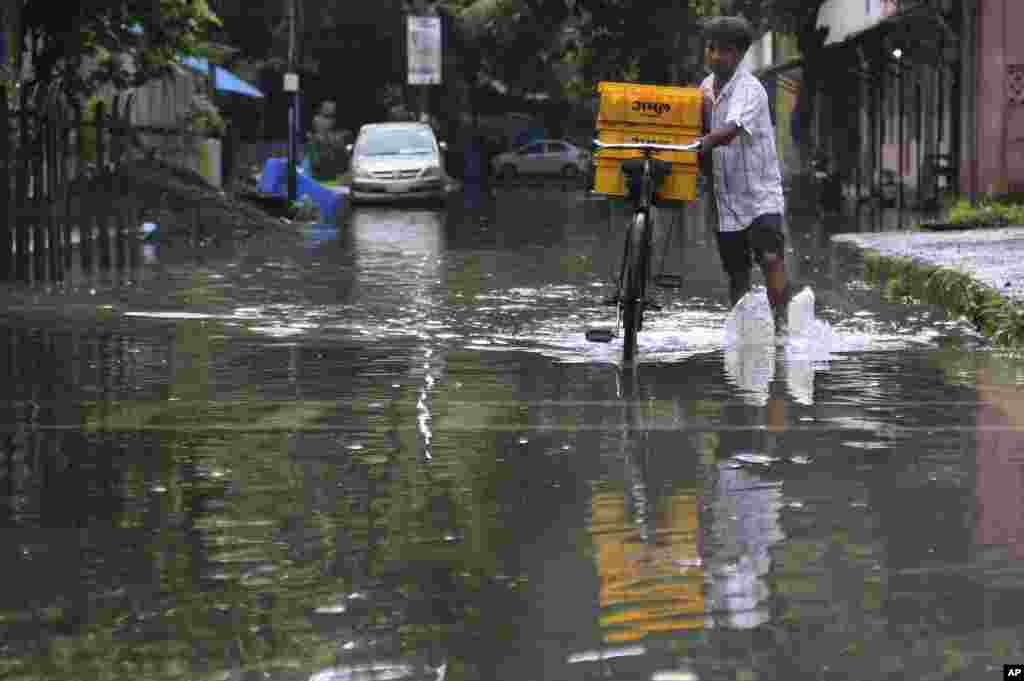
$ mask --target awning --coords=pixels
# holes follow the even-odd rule
[[[825,0],[819,8],[816,23],[817,28],[828,27],[828,32],[825,42],[826,46],[842,42],[866,31],[880,23],[883,19],[896,13],[895,3],[884,0]]]
[[[256,88],[229,71],[219,66],[215,66],[215,90],[235,93],[256,98],[263,98],[264,94]],[[182,57],[182,63],[205,74],[209,72],[209,64],[206,59],[194,57]]]
[[[816,24],[818,28],[828,27],[829,31],[824,46],[833,46],[843,43],[852,44],[885,31],[899,27],[911,31],[907,37],[921,46],[932,50],[942,43],[956,44],[958,37],[939,12],[929,4],[918,0],[900,5],[892,0],[825,0],[818,13]]]

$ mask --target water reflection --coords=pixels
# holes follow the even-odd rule
[[[306,225],[303,229],[303,243],[307,251],[314,251],[338,239],[339,233],[339,228],[337,224],[326,224],[315,223]]]
[[[714,466],[710,473],[710,525],[707,535],[710,608],[708,626],[715,628],[752,629],[770,621],[768,574],[772,567],[771,548],[785,539],[779,523],[783,497],[781,480],[765,479],[763,473],[785,453],[780,442],[786,431],[786,399],[780,395],[767,396],[750,402],[760,408],[743,405],[727,405],[722,408],[723,424],[730,427],[720,433]],[[772,378],[768,385],[780,383]]]
[[[789,423],[784,377],[769,376],[765,400],[748,397],[739,403],[707,403],[699,412],[668,410],[646,398],[654,374],[625,369],[619,372],[621,425],[609,434],[606,470],[591,492],[587,526],[594,549],[593,560],[598,579],[600,647],[574,650],[566,662],[598,664],[614,675],[658,668],[659,678],[705,678],[697,673],[714,663],[716,645],[734,645],[736,632],[758,629],[773,622],[773,593],[770,585],[776,547],[787,540],[780,521],[784,502],[783,482],[771,474],[770,465],[786,455],[784,441]],[[684,664],[668,650],[688,650],[690,663]],[[739,669],[752,668],[750,660],[736,663]],[[713,423],[718,424],[711,433],[700,431]]]
[[[425,459],[432,459],[431,398],[434,386],[444,375],[443,337],[448,327],[443,284],[446,260],[442,216],[436,212],[384,209],[354,211],[348,227],[353,235],[357,296],[391,304],[377,311],[368,321],[378,326],[361,329],[366,334],[379,337],[382,332],[392,335],[404,335],[420,339],[414,364],[410,368],[410,376],[417,384],[417,426],[421,442],[420,449]]]
[[[703,576],[698,533],[699,495],[693,477],[686,483],[661,474],[671,471],[658,465],[656,458],[663,455],[655,452],[645,434],[643,407],[637,392],[638,373],[626,370],[621,375],[624,423],[621,433],[621,454],[617,474],[592,494],[589,529],[596,549],[596,561],[600,584],[599,603],[601,610],[600,623],[605,644],[643,640],[648,634],[702,629],[704,612]]]
[[[371,209],[354,210],[346,227],[351,232],[355,278],[353,297],[370,315],[362,320],[363,328],[352,330],[377,339],[398,335],[423,337],[440,325],[438,306],[442,272],[445,264],[445,242],[440,216],[434,212],[383,208]]]
[[[996,361],[993,366],[983,367],[978,371],[977,386],[979,401],[976,418],[976,469],[975,502],[977,509],[975,540],[980,547],[1002,547],[1011,561],[1024,559],[1024,488],[1024,391],[1019,377],[1006,371],[1007,365]]]

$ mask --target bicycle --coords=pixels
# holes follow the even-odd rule
[[[641,329],[645,307],[654,305],[646,301],[646,288],[650,273],[649,264],[653,218],[650,209],[661,183],[673,171],[671,162],[652,157],[657,151],[697,151],[699,143],[680,145],[649,143],[604,143],[594,139],[593,143],[595,150],[614,149],[630,149],[642,151],[644,157],[622,160],[621,167],[627,181],[627,199],[633,202],[634,208],[626,234],[616,293],[604,302],[617,307],[616,329],[588,329],[586,339],[593,342],[609,342],[617,335],[620,324],[623,330],[623,363],[633,362],[637,349],[637,335]],[[661,274],[664,286],[678,288],[680,283],[678,276]]]

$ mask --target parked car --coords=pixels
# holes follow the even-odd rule
[[[354,144],[350,145],[352,181],[349,199],[354,203],[414,198],[425,199],[442,199],[445,193],[445,174],[441,152],[447,149],[446,144],[437,140],[431,127],[427,124],[415,122],[368,123],[361,127]]]
[[[589,172],[591,163],[591,153],[563,140],[538,140],[514,150],[497,155],[492,161],[492,169],[501,179],[509,179],[521,174],[559,174],[566,177],[575,177],[585,175]]]

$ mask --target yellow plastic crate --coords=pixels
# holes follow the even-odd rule
[[[610,82],[599,82],[600,107],[597,122],[598,128],[621,125],[655,126],[665,128],[686,128],[700,130],[702,124],[703,104],[703,93],[699,88]]]
[[[672,173],[662,181],[661,187],[656,196],[661,200],[680,201],[694,201],[697,196],[697,186],[698,168],[694,165],[682,163],[672,163]],[[625,177],[621,169],[621,160],[609,158],[595,158],[595,176],[594,191],[598,193],[622,197],[626,196]]]
[[[616,125],[598,129],[598,140],[604,143],[650,143],[684,145],[694,142],[700,135],[700,128],[667,128],[652,126],[636,126]],[[655,153],[656,158],[683,164],[696,166],[698,162],[696,152],[660,151]],[[641,158],[642,152],[638,150],[617,149],[597,150],[595,158],[616,159]]]

